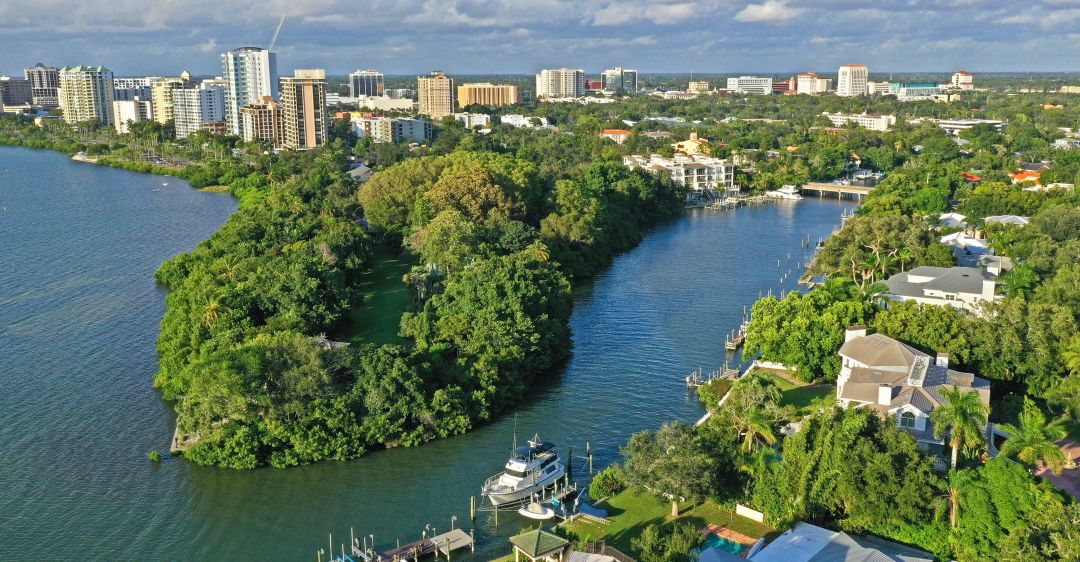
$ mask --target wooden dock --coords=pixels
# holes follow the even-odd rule
[[[821,197],[827,194],[836,194],[838,198],[842,198],[846,197],[860,200],[864,197],[868,195],[873,188],[863,186],[816,182],[810,182],[802,185],[800,189],[803,194],[813,193]]]
[[[354,544],[352,548],[353,555],[371,562],[403,562],[409,560],[415,561],[430,555],[445,556],[449,559],[450,553],[463,548],[472,547],[474,539],[462,529],[454,529],[448,532],[440,534],[430,538],[425,538],[385,551],[374,556],[363,551],[358,545]]]

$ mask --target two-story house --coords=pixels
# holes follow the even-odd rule
[[[847,329],[844,343],[839,352],[842,359],[842,366],[837,381],[837,402],[843,407],[864,407],[873,409],[882,415],[893,415],[898,426],[912,433],[920,443],[941,444],[943,440],[934,438],[930,416],[934,409],[946,402],[940,391],[946,388],[962,388],[976,390],[983,404],[990,406],[990,382],[970,374],[949,369],[948,356],[940,353],[933,357],[901,342],[880,334],[867,335],[866,327],[856,326]]]
[[[958,309],[978,312],[980,303],[993,301],[999,298],[995,293],[997,282],[994,275],[973,267],[955,267],[947,268],[928,266],[920,266],[905,272],[898,273],[882,282],[887,288],[886,297],[899,302],[911,301],[927,304],[951,306]]]

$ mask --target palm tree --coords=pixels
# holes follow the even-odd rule
[[[915,261],[916,256],[914,250],[908,246],[904,246],[897,252],[896,256],[900,263],[902,272],[906,270],[906,263]]]
[[[934,437],[940,439],[947,430],[950,435],[949,444],[951,448],[951,465],[954,470],[957,466],[960,448],[975,449],[984,443],[983,430],[986,424],[989,408],[983,404],[977,390],[966,391],[956,386],[951,389],[943,387],[941,394],[945,399],[945,403],[933,410],[930,416],[934,424]]]
[[[959,505],[961,500],[963,489],[972,482],[972,472],[965,470],[956,470],[954,469],[949,471],[947,483],[947,491],[946,496],[949,502],[950,516],[950,527],[957,528],[959,521]]]
[[[1034,289],[1038,282],[1039,277],[1032,267],[1026,264],[1022,263],[1016,265],[1012,270],[1000,277],[1004,283],[1006,294],[1011,297],[1027,298]]]
[[[860,290],[860,299],[869,304],[881,304],[885,299],[884,295],[888,292],[889,287],[881,283],[874,283]]]
[[[1017,424],[999,424],[999,428],[1010,436],[1000,450],[1002,454],[1008,456],[1015,455],[1020,461],[1029,465],[1037,466],[1041,462],[1048,466],[1055,475],[1060,475],[1067,458],[1055,442],[1065,437],[1066,433],[1061,419],[1047,423],[1045,415],[1033,402],[1026,398]]]
[[[752,479],[757,479],[763,476],[768,469],[770,464],[779,459],[777,452],[772,447],[762,447],[742,456],[737,467],[739,471],[743,472],[749,476],[746,483],[745,490],[748,495],[749,489]]]
[[[768,445],[776,444],[777,440],[773,427],[774,420],[768,414],[764,408],[759,407],[755,407],[747,412],[747,416],[743,422],[743,450],[747,452],[751,451],[758,437]]]

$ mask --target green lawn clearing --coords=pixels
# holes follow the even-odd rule
[[[375,244],[372,267],[358,282],[364,294],[362,304],[349,312],[340,331],[342,338],[355,344],[366,343],[382,344],[387,343],[400,343],[399,328],[400,318],[412,303],[412,296],[402,278],[416,262],[416,257],[396,247],[380,244]]]
[[[835,401],[835,384],[801,384],[775,373],[769,373],[773,380],[782,391],[781,406],[790,404],[796,407],[800,416],[807,415],[819,409],[831,407]]]
[[[709,501],[698,504],[682,504],[680,518],[674,520],[670,517],[671,503],[660,501],[650,494],[624,491],[599,506],[607,511],[611,524],[600,524],[579,519],[564,526],[569,534],[582,541],[594,541],[603,539],[610,545],[632,556],[631,539],[640,535],[649,524],[665,525],[674,521],[688,522],[703,530],[711,522],[755,538],[763,537],[774,530],[770,527],[734,514]]]

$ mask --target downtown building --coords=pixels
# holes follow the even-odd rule
[[[30,80],[23,78],[15,78],[8,76],[0,76],[0,104],[6,107],[24,106],[29,107],[32,103],[33,98],[31,84]]]
[[[453,79],[442,72],[436,71],[429,76],[417,78],[418,112],[431,118],[437,120],[441,119],[454,113],[455,107],[455,92]]]
[[[263,141],[271,143],[275,147],[280,147],[284,136],[283,127],[284,119],[282,105],[269,96],[265,96],[257,102],[248,104],[241,108],[239,118],[241,129],[240,135],[245,142],[256,141]]]
[[[638,71],[634,69],[628,69],[621,67],[616,67],[604,70],[601,75],[601,90],[614,94],[633,95],[638,91]]]
[[[30,82],[32,101],[32,105],[48,110],[59,108],[59,77],[60,69],[56,67],[48,67],[41,63],[37,64],[30,68],[24,69],[24,78]]]
[[[803,95],[818,95],[827,92],[831,89],[832,79],[822,78],[812,72],[807,72],[798,75],[795,79],[795,89],[797,94]]]
[[[384,75],[380,72],[373,70],[358,70],[348,75],[350,97],[357,98],[363,96],[376,97],[385,95],[385,88]]]
[[[745,94],[762,95],[771,94],[773,90],[773,81],[771,77],[741,76],[739,77],[731,77],[727,79],[727,89],[738,94]]]
[[[847,97],[863,95],[867,94],[868,69],[866,65],[858,64],[847,64],[840,67],[838,74],[836,89],[837,96]]]
[[[114,100],[112,103],[112,122],[117,132],[121,134],[128,133],[130,124],[139,122],[150,121],[154,120],[153,109],[153,102],[137,97],[130,100]]]
[[[263,103],[265,97],[277,98],[278,92],[276,54],[260,47],[242,47],[222,54],[223,70],[223,78],[226,84],[225,103],[226,128],[229,134],[241,135],[241,124],[240,109],[246,105]]]
[[[153,85],[161,77],[125,77],[123,78],[114,78],[114,100],[125,101],[133,100],[137,97],[143,100],[151,100],[153,92]]]
[[[155,120],[163,124],[175,119],[173,105],[174,105],[173,94],[174,90],[191,86],[192,84],[190,74],[185,71],[178,77],[160,77],[153,80],[151,88],[154,107]]]
[[[360,137],[371,137],[376,143],[396,143],[406,141],[422,143],[431,137],[432,131],[432,124],[428,120],[409,118],[372,117],[354,117],[349,121],[353,131]]]
[[[112,72],[104,67],[75,66],[60,68],[58,94],[59,106],[63,111],[63,118],[69,125],[87,121],[94,121],[105,124],[112,124],[113,79]]]
[[[216,123],[224,127],[225,115],[225,87],[211,79],[196,85],[190,82],[184,85],[171,88],[171,106],[176,138],[184,138],[201,129],[216,129]]]
[[[326,105],[326,86],[325,69],[296,69],[293,77],[282,77],[280,82],[281,104],[283,114],[282,147],[298,150],[314,149],[323,146],[327,140],[328,128]]]
[[[517,104],[520,99],[517,85],[507,84],[475,83],[465,83],[457,87],[457,100],[459,108],[465,108],[473,104],[491,107],[505,107]]]
[[[576,69],[562,68],[560,69],[543,69],[536,76],[536,95],[538,99],[551,98],[576,98],[585,95],[585,74],[583,69]]]
[[[950,87],[955,90],[974,90],[974,79],[972,74],[967,71],[958,71],[951,76]]]

